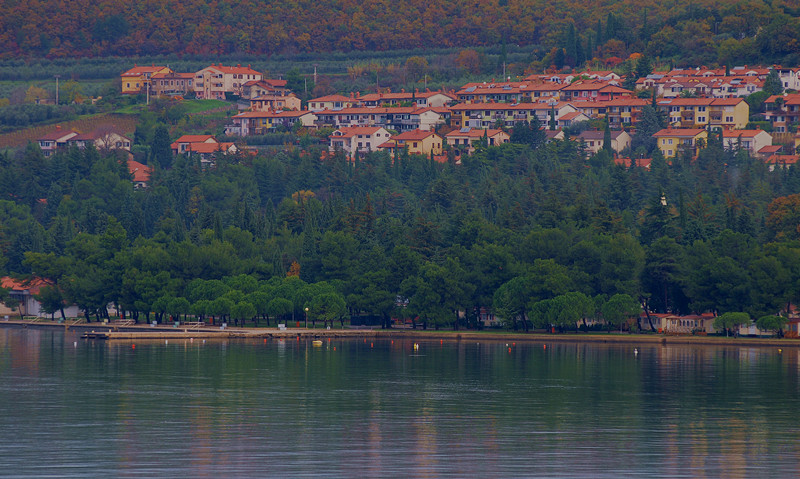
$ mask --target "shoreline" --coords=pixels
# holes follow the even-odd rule
[[[559,334],[481,331],[449,331],[398,329],[318,329],[288,328],[281,330],[274,328],[230,328],[222,329],[211,327],[198,328],[139,325],[118,325],[98,323],[61,324],[52,322],[0,321],[0,327],[13,328],[55,329],[67,331],[72,330],[83,332],[82,338],[90,340],[101,340],[122,341],[177,338],[186,339],[254,339],[259,338],[288,339],[348,338],[401,339],[456,341],[497,341],[538,342],[643,344],[764,347],[785,347],[800,348],[800,339],[707,336],[648,334],[590,333],[565,333]]]

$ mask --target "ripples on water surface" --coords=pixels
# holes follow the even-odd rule
[[[407,341],[326,340],[321,348],[302,341],[157,341],[136,343],[83,341],[76,334],[39,330],[0,329],[0,476],[31,477],[659,477],[796,477],[800,459],[798,373],[800,366],[798,351],[731,347],[652,346],[614,345],[470,342],[423,342],[416,353]]]

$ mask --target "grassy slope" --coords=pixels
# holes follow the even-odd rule
[[[132,105],[112,112],[85,116],[74,120],[45,125],[34,126],[13,132],[0,134],[0,148],[14,148],[23,146],[30,141],[35,141],[42,135],[54,130],[57,124],[67,131],[71,129],[83,133],[88,133],[102,125],[110,124],[123,133],[131,137],[139,120],[137,115],[146,109],[146,105]],[[218,100],[186,100],[187,114],[192,115],[208,113],[212,114],[222,109],[236,108],[232,103]]]

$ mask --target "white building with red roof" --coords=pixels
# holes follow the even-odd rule
[[[325,110],[339,110],[352,107],[357,104],[357,100],[351,95],[350,97],[336,94],[332,95],[328,95],[312,99],[308,101],[308,109],[315,112]]]
[[[485,139],[488,146],[497,146],[509,142],[510,136],[508,133],[500,129],[489,129],[461,128],[463,129],[451,131],[445,135],[445,140],[447,144],[460,150],[464,150],[470,154],[475,151],[474,144]]]
[[[314,112],[317,118],[315,125],[320,126],[327,126],[338,128],[345,126],[378,126],[399,131],[408,131],[414,129],[430,130],[441,124],[445,123],[449,115],[449,110],[441,108],[392,107],[355,107],[338,110],[326,110]]]
[[[139,189],[146,188],[150,180],[150,177],[152,173],[152,168],[139,162],[129,159],[127,162],[128,169],[131,175],[134,186],[134,188]]]
[[[221,64],[214,64],[195,73],[193,87],[197,98],[206,99],[225,99],[226,93],[234,95],[242,96],[245,84],[251,81],[257,81],[262,80],[263,76],[260,72],[253,70],[250,66],[242,67],[241,65],[231,66],[224,66]]]
[[[287,111],[247,111],[236,115],[231,118],[232,123],[225,126],[225,131],[226,135],[246,136],[255,135],[262,135],[276,130],[279,126],[291,129],[297,123],[304,127],[314,127],[317,118],[314,113],[306,110],[297,111],[293,110]]]
[[[407,131],[395,136],[390,140],[380,145],[378,149],[388,150],[394,156],[398,150],[407,148],[409,153],[415,154],[428,155],[432,154],[436,155],[441,154],[443,141],[441,137],[432,131],[418,130]]]
[[[38,138],[37,142],[45,157],[53,155],[57,148],[62,147],[67,145],[70,139],[78,135],[77,132],[70,130],[63,130],[61,126],[57,125],[55,130],[48,133]]]
[[[132,140],[109,127],[102,127],[96,129],[89,133],[80,134],[76,135],[68,140],[68,144],[77,146],[79,148],[84,148],[92,144],[99,150],[124,150],[129,152],[131,150]]]
[[[391,138],[391,134],[383,127],[342,127],[333,132],[329,137],[329,150],[332,151],[339,149],[350,155],[372,151],[377,151],[378,146],[386,142]]]
[[[162,73],[172,73],[171,68],[164,66],[141,66],[135,65],[134,67],[121,74],[121,90],[123,94],[137,94],[142,92],[151,82],[153,76]]]
[[[40,278],[32,278],[25,280],[15,279],[7,276],[0,278],[0,287],[10,290],[8,295],[19,303],[13,310],[5,304],[0,303],[0,315],[9,316],[26,316],[47,317],[48,313],[46,313],[42,310],[40,302],[33,297],[40,293],[42,287],[49,286],[53,286],[52,282],[48,280]],[[64,305],[63,310],[65,317],[78,317],[81,311],[75,306]]]
[[[722,137],[724,148],[732,150],[737,149],[742,149],[747,150],[753,157],[765,147],[772,146],[773,137],[768,132],[760,130],[722,130]]]
[[[602,148],[604,144],[605,132],[600,130],[586,130],[577,135],[576,140],[583,143],[588,154],[597,154]],[[631,145],[632,138],[625,130],[610,130],[611,142],[611,148],[615,153],[619,153]]]
[[[412,92],[408,92],[402,90],[398,93],[387,92],[383,93],[372,93],[359,96],[357,100],[360,106],[371,107],[375,107],[401,105],[405,103],[410,103],[418,108],[439,107],[446,106],[457,98],[440,91],[432,91],[428,90],[423,92],[416,90]]]
[[[170,145],[174,154],[181,154],[190,151],[192,145],[203,143],[215,144],[219,143],[213,135],[183,135]]]
[[[169,71],[160,73],[152,74],[151,81],[150,94],[155,95],[175,96],[179,95],[182,96],[194,93],[193,84],[195,74],[191,72],[183,73]]]

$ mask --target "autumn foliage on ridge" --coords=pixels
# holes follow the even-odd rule
[[[787,62],[800,52],[798,42],[783,41],[795,37],[799,28],[797,2],[788,0],[723,2],[709,0],[658,2],[651,0],[593,1],[589,2],[529,0],[411,0],[407,2],[335,0],[271,2],[248,0],[147,0],[139,2],[75,0],[67,3],[54,0],[0,0],[4,12],[0,19],[0,58],[178,54],[182,55],[261,54],[408,49],[430,47],[472,47],[501,44],[534,45],[546,50],[564,44],[565,33],[573,23],[579,42],[589,47],[590,55],[617,56],[637,51],[660,57],[694,56],[690,60],[710,62],[766,60]]]

